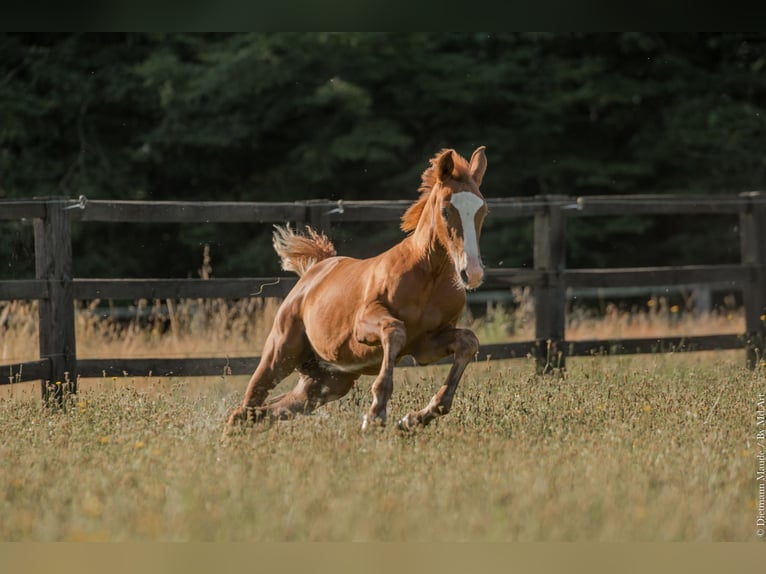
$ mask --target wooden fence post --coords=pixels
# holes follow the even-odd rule
[[[48,201],[45,205],[45,218],[34,220],[34,232],[36,267],[36,278],[46,280],[48,284],[48,298],[39,300],[39,350],[41,359],[48,359],[50,363],[50,381],[41,381],[43,401],[53,399],[61,403],[65,391],[76,392],[76,365],[75,322],[72,275],[71,225],[68,212],[63,209],[68,202],[60,201]]]
[[[535,313],[535,342],[538,373],[548,374],[557,368],[561,369],[565,368],[565,319],[566,291],[562,279],[565,266],[565,241],[566,219],[561,207],[567,199],[564,195],[539,196],[546,204],[544,211],[535,215],[534,222],[534,269],[547,271],[542,285],[534,289]]]
[[[746,283],[743,290],[745,321],[745,333],[746,365],[753,370],[764,358],[764,342],[766,338],[766,197],[760,192],[747,192],[739,195],[747,201],[739,213],[739,218],[742,264],[755,266],[754,280]]]

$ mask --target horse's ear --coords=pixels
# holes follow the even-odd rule
[[[477,185],[481,185],[487,166],[487,161],[485,153],[485,146],[479,146],[473,153],[470,162],[470,173],[472,178],[476,183]]]
[[[447,149],[442,152],[436,161],[436,174],[438,182],[443,182],[451,177],[454,169],[453,150]]]

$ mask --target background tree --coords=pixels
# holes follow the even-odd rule
[[[306,199],[414,199],[420,173],[436,150],[450,146],[467,155],[478,145],[487,145],[490,165],[483,189],[488,196],[627,194],[640,192],[731,193],[762,188],[765,178],[766,34],[623,34],[443,33],[399,34],[255,33],[249,34],[5,34],[0,41],[0,198],[85,195],[93,199],[301,200]],[[76,272],[82,276],[182,276],[196,274],[204,243],[211,243],[215,274],[268,274],[278,271],[265,226],[83,225],[75,226]],[[568,257],[572,266],[732,262],[739,246],[732,222],[726,219],[716,227],[706,218],[624,218],[572,220]],[[490,221],[482,247],[489,266],[520,266],[531,262],[530,225],[525,221]],[[32,271],[31,231],[22,224],[2,225],[2,276],[28,276]],[[381,227],[371,241],[353,242],[353,228],[338,231],[343,252],[376,251],[401,237],[393,226]]]

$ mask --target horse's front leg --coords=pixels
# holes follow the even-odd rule
[[[418,426],[425,426],[435,418],[447,414],[450,410],[456,389],[466,367],[475,356],[479,349],[479,341],[475,334],[467,329],[457,329],[452,328],[441,332],[433,338],[423,341],[419,347],[413,354],[420,365],[433,362],[450,354],[454,354],[454,361],[445,382],[432,398],[426,407],[419,411],[414,411],[404,416],[398,423],[398,428],[405,431]]]
[[[393,391],[393,373],[397,356],[406,343],[406,330],[403,322],[395,317],[382,305],[378,303],[373,303],[365,308],[358,317],[354,329],[354,337],[358,342],[368,345],[381,345],[383,352],[383,357],[380,371],[372,386],[372,403],[362,422],[362,431],[374,426],[383,426],[386,421],[386,410],[388,401]]]

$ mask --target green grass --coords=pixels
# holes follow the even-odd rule
[[[404,436],[391,427],[365,434],[358,429],[369,400],[369,379],[365,379],[344,399],[321,408],[315,415],[262,427],[221,441],[227,412],[240,400],[246,383],[241,377],[209,381],[151,380],[84,381],[61,413],[40,406],[37,386],[21,385],[0,400],[0,540],[408,541],[534,541],[755,540],[756,496],[755,401],[766,388],[762,375],[741,368],[741,352],[570,360],[567,378],[537,377],[532,364],[524,360],[472,364],[458,391],[452,413],[424,430]],[[447,371],[442,367],[397,370],[389,415],[392,420],[427,401]]]

